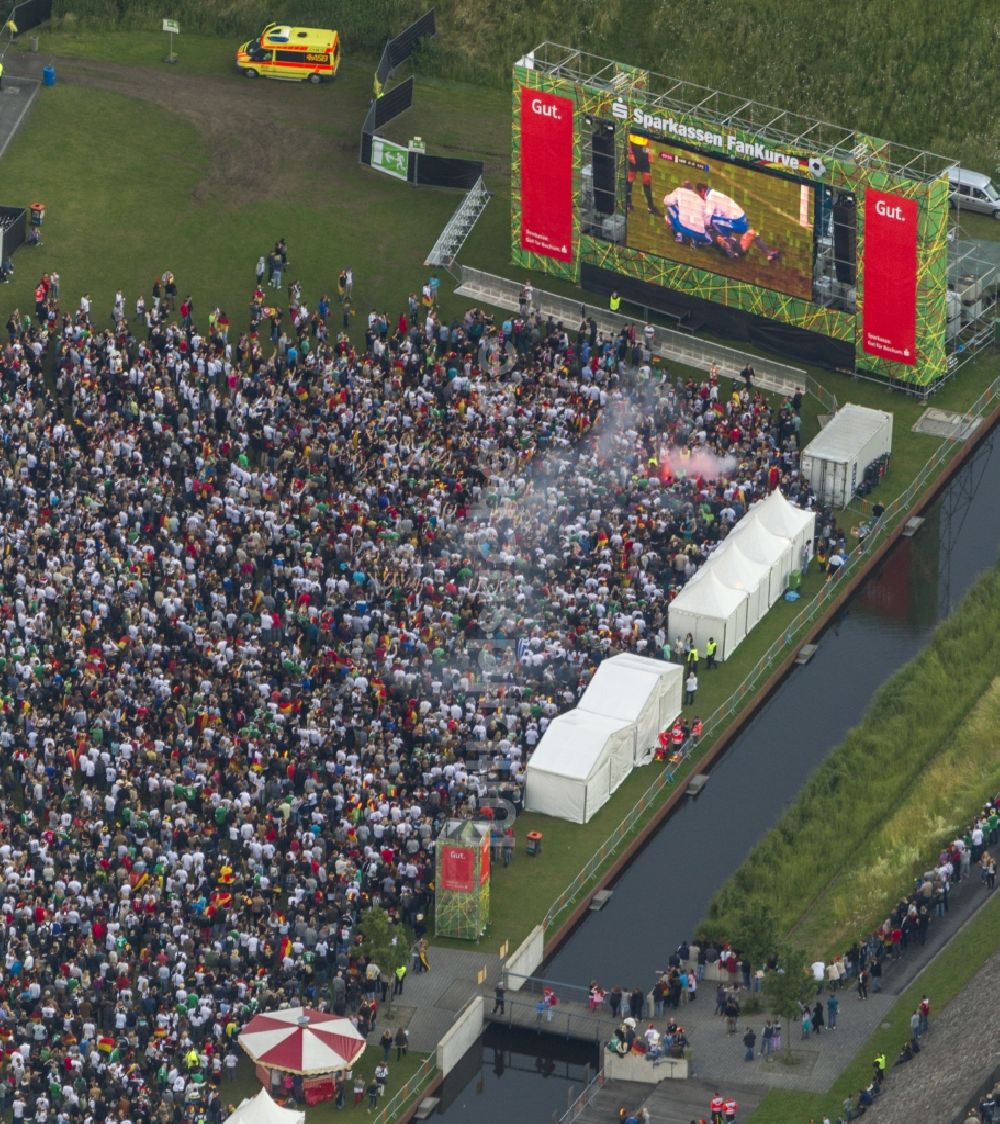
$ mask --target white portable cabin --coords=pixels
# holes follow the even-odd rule
[[[747,593],[747,632],[751,630],[767,612],[770,607],[768,598],[770,590],[770,568],[752,560],[742,551],[735,538],[728,538],[714,550],[705,563],[706,568],[727,587]]]
[[[528,763],[526,773],[525,809],[576,823],[587,823],[626,778],[633,767],[635,748],[634,723],[584,711],[572,710],[553,718]]]
[[[577,705],[576,710],[631,722],[634,726],[634,762],[638,765],[648,762],[655,752],[658,734],[670,725],[681,709],[684,672],[680,666],[663,661],[629,654],[623,654],[602,661]]]
[[[708,638],[713,637],[717,645],[717,659],[723,661],[733,653],[747,634],[748,596],[746,592],[729,588],[710,572],[707,562],[702,569],[682,590],[670,604],[668,612],[669,635],[674,638],[678,635],[684,637],[690,633],[700,651],[704,651]]]
[[[815,527],[816,517],[814,512],[805,510],[790,503],[779,491],[775,490],[768,498],[751,506],[745,519],[754,518],[769,532],[792,543],[794,564],[793,569],[801,569],[804,558],[804,550],[807,544],[811,545],[815,537]]]
[[[757,508],[751,508],[750,514],[735,524],[726,540],[727,543],[736,543],[743,554],[757,563],[769,567],[769,577],[768,606],[773,606],[781,597],[788,585],[789,576],[792,570],[799,568],[802,559],[796,556],[791,540],[772,534],[754,514]]]
[[[843,509],[850,503],[868,465],[892,449],[892,413],[849,404],[840,408],[831,420],[801,453],[801,472],[821,501]]]

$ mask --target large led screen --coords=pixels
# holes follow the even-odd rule
[[[630,248],[801,298],[811,299],[814,231],[814,187],[795,181],[631,133],[628,139],[626,196],[628,211],[626,243]]]

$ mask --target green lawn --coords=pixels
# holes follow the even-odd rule
[[[844,1098],[849,1095],[856,1097],[858,1090],[869,1082],[871,1075],[871,1059],[879,1052],[884,1052],[890,1061],[896,1057],[903,1043],[910,1035],[910,1016],[925,993],[932,1002],[932,1020],[970,981],[997,948],[997,927],[1000,922],[1000,896],[994,894],[969,923],[945,947],[918,978],[898,999],[885,1023],[873,1034],[842,1073],[829,1092],[821,1096],[797,1091],[772,1089],[750,1119],[758,1124],[800,1124],[829,1115],[833,1120],[840,1114]],[[891,1096],[892,1083],[906,1078],[891,1072],[887,1082],[887,1096]]]
[[[25,127],[4,156],[3,199],[24,205],[39,199],[47,205],[42,247],[19,250],[14,281],[3,293],[4,307],[32,308],[32,291],[43,269],[61,274],[63,306],[74,306],[85,289],[93,295],[99,323],[103,309],[110,315],[115,288],[122,286],[130,308],[140,291],[148,297],[153,277],[171,268],[183,295],[190,293],[201,316],[218,302],[237,326],[245,325],[255,262],[281,236],[288,241],[291,266],[286,280],[300,279],[306,300],[314,303],[323,292],[335,293],[337,272],[348,264],[355,270],[355,333],[370,307],[395,315],[428,276],[423,260],[462,195],[454,190],[414,188],[358,165],[357,151],[371,77],[370,63],[348,59],[336,83],[319,87],[269,82],[249,84],[229,69],[216,40],[185,39],[195,64],[189,73],[158,63],[154,45],[132,44],[132,52],[149,71],[99,70],[89,53],[102,42],[79,35],[75,45],[88,61],[63,63],[67,78],[40,92]],[[94,121],[109,125],[105,141],[94,141]],[[255,121],[275,136],[268,142],[252,135]],[[412,131],[430,131],[411,113]],[[471,93],[498,102],[496,91]]]

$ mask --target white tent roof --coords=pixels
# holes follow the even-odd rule
[[[679,669],[677,665],[660,660],[632,653],[623,653],[605,661],[601,666],[612,664],[617,666],[630,667],[661,677],[672,677]]]
[[[857,456],[859,449],[865,448],[872,439],[886,427],[887,421],[891,427],[891,415],[886,412],[852,404],[847,404],[839,409],[829,422],[810,443],[806,451],[814,457],[836,462],[849,462]]]
[[[748,592],[727,587],[706,565],[682,590],[671,604],[670,609],[698,614],[703,617],[726,619],[748,598]]]
[[[740,547],[735,538],[727,538],[711,555],[708,561],[712,568],[712,575],[718,578],[725,585],[732,589],[749,593],[756,590],[761,583],[769,580],[770,567],[753,560]]]
[[[768,498],[751,506],[747,518],[751,516],[760,521],[763,526],[772,533],[793,541],[801,543],[812,536],[815,525],[815,513],[806,511],[792,504],[776,489]]]
[[[277,1105],[264,1088],[254,1097],[244,1099],[232,1115],[228,1117],[227,1124],[305,1124],[305,1111],[287,1109]]]
[[[607,801],[633,768],[636,754],[636,723],[580,710],[572,710],[555,718],[549,725],[527,765],[524,808],[573,822],[586,823]]]
[[[658,733],[668,725],[681,709],[683,670],[677,665],[646,657],[624,654],[602,661],[577,705],[577,709],[635,723],[635,757],[637,765],[644,763],[655,750]]]
[[[736,541],[745,555],[757,562],[767,565],[776,562],[789,552],[789,540],[768,530],[760,519],[752,515],[760,508],[756,506],[751,508],[751,515],[737,522],[727,538],[726,543]]]
[[[529,770],[551,773],[573,780],[586,780],[591,774],[610,738],[623,732],[632,724],[628,721],[589,712],[571,710],[552,719],[529,762]]]

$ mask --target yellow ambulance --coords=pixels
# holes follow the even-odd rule
[[[272,23],[267,25],[257,38],[247,41],[236,50],[236,66],[248,79],[260,76],[291,81],[306,80],[316,83],[335,78],[342,57],[339,36],[337,30],[297,27]]]

